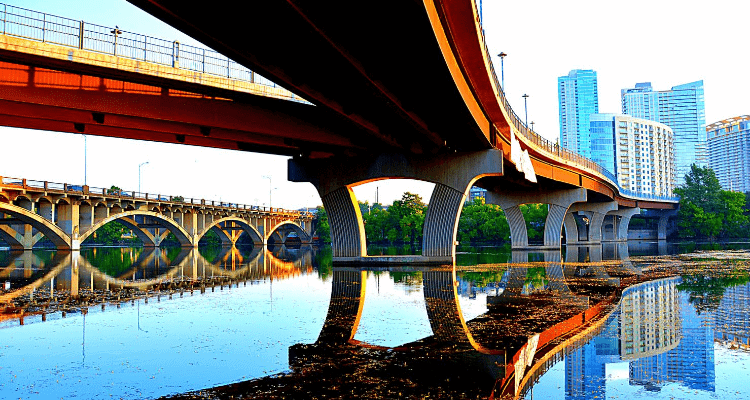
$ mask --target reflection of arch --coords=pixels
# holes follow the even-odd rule
[[[287,220],[277,224],[270,229],[269,230],[269,234],[267,238],[269,239],[273,238],[276,242],[284,243],[289,234],[293,232],[297,234],[300,239],[302,243],[311,243],[311,238],[300,225],[295,222]]]
[[[162,214],[149,211],[130,210],[111,215],[94,224],[80,235],[80,242],[84,241],[97,230],[107,223],[117,220],[121,221],[127,225],[136,227],[135,231],[139,231],[143,234],[136,233],[139,237],[143,236],[146,240],[142,239],[144,243],[154,243],[153,235],[138,227],[137,221],[125,218],[131,216],[148,216],[156,219],[164,223],[166,228],[172,232],[182,246],[192,246],[192,242],[190,236],[187,231],[180,226],[177,221]]]
[[[28,224],[40,231],[59,249],[70,249],[71,245],[71,239],[65,232],[50,220],[21,207],[6,203],[0,203],[0,212],[7,214],[23,223]]]
[[[27,294],[32,293],[46,282],[56,277],[71,264],[70,252],[57,252],[52,261],[54,265],[44,276],[29,284],[4,294],[0,295],[0,304],[7,304],[16,298]]]
[[[196,243],[211,229],[218,230],[217,234],[222,238],[223,243],[225,239],[225,233],[220,231],[224,228],[221,224],[233,223],[238,225],[245,233],[249,235],[255,244],[260,244],[265,243],[263,237],[257,229],[253,225],[242,219],[235,217],[225,217],[213,221],[205,226],[203,230],[196,235]]]

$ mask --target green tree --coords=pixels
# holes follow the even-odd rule
[[[398,240],[407,241],[413,244],[416,241],[421,241],[422,235],[422,229],[427,208],[426,204],[422,201],[421,196],[406,191],[402,196],[401,200],[396,200],[388,209],[390,228],[396,230],[399,236]]]
[[[319,239],[324,242],[327,243],[331,242],[330,227],[328,218],[326,210],[321,206],[316,207],[316,212],[317,224],[316,233]]]
[[[119,195],[122,193],[122,189],[120,187],[113,185],[108,189],[106,190],[107,194],[112,195]]]
[[[459,221],[457,237],[460,243],[483,242],[494,242],[507,241],[510,234],[510,229],[503,211],[499,206],[485,204],[484,198],[475,198],[472,203],[464,206]]]
[[[722,190],[719,182],[713,170],[706,167],[699,167],[693,164],[690,171],[685,177],[685,184],[674,190],[680,197],[680,209],[678,213],[678,236],[683,237],[703,237],[708,238],[746,236],[747,232],[748,216],[744,214],[743,208],[747,200],[744,194]]]
[[[544,237],[544,224],[545,224],[548,212],[548,208],[546,204],[524,204],[519,207],[524,217],[526,223],[529,240],[539,239]]]

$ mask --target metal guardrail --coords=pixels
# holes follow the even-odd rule
[[[117,27],[107,27],[18,7],[0,2],[2,34],[37,41],[101,53],[163,65],[273,87],[280,87],[275,83],[215,51],[210,49],[182,44],[177,41],[171,41],[122,30]],[[304,102],[292,93],[291,97],[296,101]]]
[[[284,214],[312,218],[314,213],[304,211],[267,207],[220,201],[191,198],[184,198],[180,196],[171,196],[132,191],[116,190],[109,188],[91,187],[84,185],[76,185],[65,183],[31,180],[22,178],[0,177],[0,185],[25,189],[38,189],[49,191],[82,195],[92,195],[118,198],[133,201],[138,200],[143,201],[164,202],[200,206],[222,207],[232,210],[252,211]]]
[[[511,106],[505,95],[504,90],[497,76],[488,48],[483,28],[481,31],[482,41],[484,46],[485,57],[488,61],[490,73],[499,94],[499,100],[509,115],[510,120],[510,124],[516,128],[517,132],[543,150],[547,152],[551,155],[555,155],[565,160],[570,161],[580,166],[600,174],[617,187],[620,194],[639,199],[643,199],[669,201],[678,201],[680,196],[655,196],[631,191],[620,187],[615,175],[594,161],[547,139],[532,130],[520,119]],[[476,15],[480,27],[482,26],[481,13],[477,10]],[[477,7],[476,1],[473,6]]]

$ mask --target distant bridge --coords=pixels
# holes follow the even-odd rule
[[[227,82],[212,83],[218,76],[206,54],[164,40],[157,51],[150,38],[7,6],[0,55],[0,125],[231,149],[293,156],[289,163],[289,180],[313,183],[329,215],[334,261],[393,262],[393,257],[368,256],[363,222],[352,187],[379,179],[408,178],[436,183],[424,223],[422,254],[399,262],[454,263],[458,219],[470,186],[487,188],[488,203],[501,205],[509,221],[513,249],[530,248],[520,204],[541,203],[549,205],[542,248],[560,248],[563,235],[569,244],[627,240],[628,220],[645,209],[659,219],[659,238],[665,238],[667,223],[677,206],[678,198],[629,191],[619,186],[614,175],[596,163],[543,138],[525,125],[512,109],[494,70],[484,39],[476,1],[431,0],[378,5],[345,3],[356,19],[341,17],[341,3],[264,2],[253,9],[274,19],[258,19],[249,24],[244,14],[225,12],[232,6],[219,2],[207,7],[155,0],[129,0],[141,8],[221,52],[238,63],[284,86],[296,95],[282,98],[240,89],[256,75],[250,72],[242,83],[232,75],[232,61],[227,60]],[[23,35],[9,28],[35,32]],[[289,101],[300,97],[310,102]]]
[[[43,237],[49,238],[57,249],[77,250],[85,240],[107,223],[117,221],[128,227],[148,247],[158,247],[171,231],[182,247],[197,247],[201,238],[211,231],[215,232],[225,246],[233,246],[244,232],[257,245],[265,245],[269,243],[284,243],[291,234],[296,235],[303,244],[311,241],[313,213],[225,202],[208,201],[201,199],[185,199],[157,194],[121,191],[114,193],[108,189],[4,177],[0,177],[0,238],[14,249],[30,250]]]

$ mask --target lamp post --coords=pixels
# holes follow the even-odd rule
[[[531,123],[531,130],[534,131],[534,126],[535,122],[533,120]]]
[[[111,30],[110,33],[114,35],[114,40],[113,55],[117,56],[116,55],[117,47],[117,39],[120,34],[122,34],[122,31],[118,28],[120,27],[116,25],[115,29]]]
[[[84,140],[84,186],[87,186],[87,135],[83,134]]]
[[[140,163],[138,166],[138,191],[140,194],[141,190],[141,167],[144,165],[149,164],[148,160],[147,162]]]
[[[503,90],[504,93],[504,57],[508,56],[507,55],[506,53],[502,52],[498,54],[498,58],[499,56],[501,60],[501,87]]]
[[[271,176],[264,175],[263,178],[265,178],[269,180],[269,209],[272,208],[272,180]]]
[[[525,124],[527,128],[528,126],[528,122],[527,103],[527,99],[529,96],[528,94],[524,94],[522,97],[524,98],[525,116]]]

